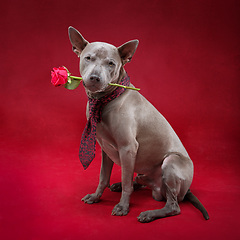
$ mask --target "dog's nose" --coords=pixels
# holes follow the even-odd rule
[[[91,75],[90,80],[92,81],[99,82],[100,81],[100,77],[96,75]]]

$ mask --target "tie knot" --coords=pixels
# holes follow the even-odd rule
[[[89,118],[93,118],[97,123],[101,122],[102,111],[105,105],[106,105],[111,101],[119,96],[126,90],[125,88],[117,87],[113,92],[108,95],[101,97],[103,98],[97,99],[88,98],[89,104]],[[123,78],[120,83],[121,84],[125,86],[129,86],[130,82],[130,79],[128,75],[125,75],[127,76]]]

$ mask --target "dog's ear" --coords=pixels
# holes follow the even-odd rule
[[[73,51],[74,51],[79,57],[81,53],[88,43],[76,29],[70,26],[68,29],[69,36],[70,42],[71,42]]]
[[[134,54],[137,48],[139,41],[137,40],[134,40],[127,42],[121,46],[119,47],[118,48],[119,53],[123,63],[124,66],[126,63],[131,61],[132,57]]]

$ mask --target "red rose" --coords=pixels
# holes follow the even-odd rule
[[[67,83],[68,79],[68,72],[64,67],[61,67],[57,68],[53,68],[53,71],[51,71],[51,75],[52,79],[51,78],[51,83],[55,86],[65,85]]]

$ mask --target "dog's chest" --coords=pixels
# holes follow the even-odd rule
[[[120,165],[120,161],[119,156],[117,143],[116,143],[112,134],[110,131],[109,127],[102,121],[102,122],[97,124],[97,130],[96,137],[99,144],[104,152],[110,157],[112,161],[119,165]]]

